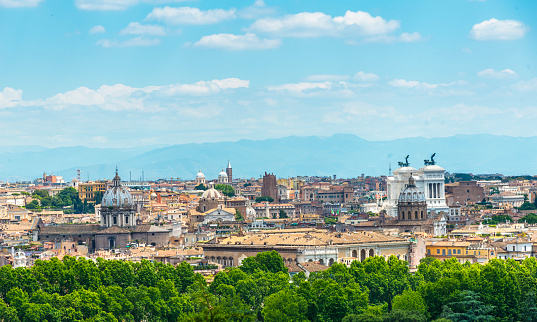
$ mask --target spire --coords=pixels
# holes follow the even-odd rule
[[[410,173],[409,181],[409,185],[407,186],[415,186],[415,181],[413,177],[413,175],[414,174]]]
[[[116,174],[113,180],[113,186],[116,187],[120,186],[121,180],[121,179],[118,174],[118,169],[116,165]]]
[[[227,169],[231,169],[231,165],[229,159],[228,162]]]

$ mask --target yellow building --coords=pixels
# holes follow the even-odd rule
[[[315,214],[300,214],[299,218],[301,223],[323,223],[324,221],[319,215]]]
[[[81,200],[86,200],[89,202],[95,202],[95,198],[97,191],[101,196],[106,192],[109,181],[96,181],[98,182],[79,183],[78,188],[79,196]]]
[[[426,242],[426,256],[436,258],[442,261],[455,257],[461,263],[468,261],[471,263],[485,263],[492,258],[496,258],[496,249],[493,247],[486,244],[475,244],[465,241],[440,241],[436,242]]]

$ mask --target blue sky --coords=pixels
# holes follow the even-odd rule
[[[434,137],[478,133],[529,136],[537,136],[537,53],[537,1],[204,1],[150,0],[0,0],[0,145],[22,145],[111,147],[272,138],[294,135],[331,135],[335,133],[355,134],[369,140],[383,140],[415,136]]]

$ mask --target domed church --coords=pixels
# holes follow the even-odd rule
[[[436,236],[441,236],[446,234],[447,223],[446,218],[443,212],[438,213],[434,212],[427,212],[427,200],[425,194],[416,186],[414,176],[410,172],[408,182],[400,194],[397,200],[397,219],[386,218],[386,211],[381,211],[381,226],[384,228],[398,229],[401,233],[406,232],[414,233],[420,232]]]
[[[119,227],[136,227],[135,208],[134,201],[132,195],[126,188],[121,185],[121,179],[118,175],[117,168],[116,170],[116,174],[114,178],[112,187],[107,190],[103,196],[101,204],[101,226],[106,227],[118,226]]]
[[[424,193],[419,190],[415,185],[415,181],[412,174],[409,179],[409,182],[405,189],[402,191],[398,199],[398,221],[419,220],[427,220],[427,206],[426,199]]]
[[[116,173],[112,185],[107,190],[103,196],[101,204],[100,220],[101,224],[65,224],[45,226],[40,219],[33,225],[32,232],[36,241],[47,241],[60,243],[66,240],[76,242],[80,245],[87,245],[89,251],[125,248],[133,242],[146,243],[144,244],[160,247],[168,244],[171,231],[154,225],[137,222],[136,209],[133,197],[126,187],[121,186],[121,179],[116,168]]]

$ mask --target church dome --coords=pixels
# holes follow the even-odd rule
[[[220,178],[227,177],[227,173],[222,169],[222,171],[218,174],[218,178]]]
[[[424,193],[419,190],[415,185],[413,177],[411,175],[408,186],[400,193],[398,201],[401,202],[409,202],[413,203],[420,202],[425,202],[426,200]]]
[[[203,193],[202,198],[205,199],[219,199],[223,198],[223,196],[221,192],[213,188],[210,188]]]
[[[205,177],[203,173],[201,172],[201,168],[196,176],[197,179],[202,179],[202,178],[204,179]]]
[[[116,175],[113,181],[113,186],[108,189],[103,196],[101,204],[102,207],[120,207],[124,208],[127,207],[131,207],[135,204],[132,196],[130,192],[126,188],[121,185],[121,179],[118,174],[116,169]]]

